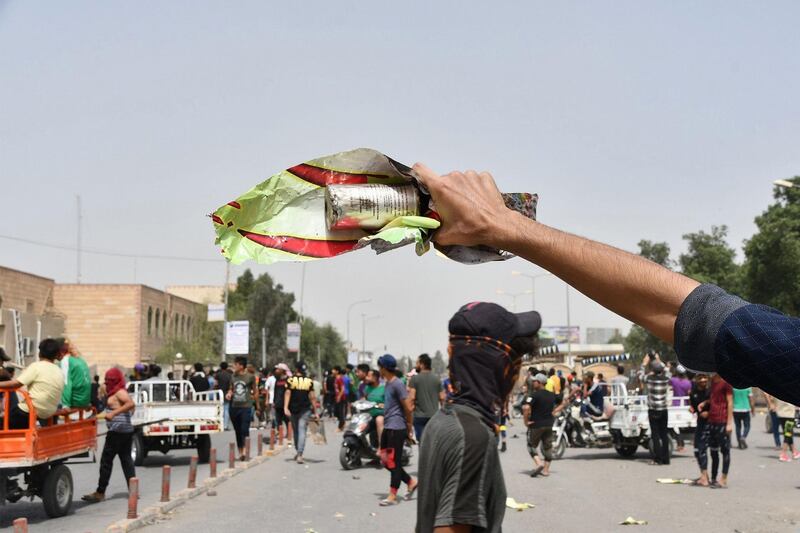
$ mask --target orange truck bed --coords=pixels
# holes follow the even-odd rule
[[[2,413],[9,413],[12,394],[18,392],[22,395],[19,401],[24,401],[28,408],[30,415],[28,429],[9,429],[9,416],[2,416],[2,425],[0,429],[0,469],[27,467],[64,459],[96,450],[97,442],[97,420],[93,408],[66,409],[58,412],[48,420],[46,426],[37,426],[36,412],[27,391],[18,389],[7,389],[0,392],[0,399],[3,409]]]

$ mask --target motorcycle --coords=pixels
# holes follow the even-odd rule
[[[378,451],[377,432],[374,418],[369,412],[379,404],[365,400],[359,400],[351,404],[353,412],[350,422],[345,430],[339,455],[340,463],[343,469],[350,470],[361,467],[364,460],[379,464],[380,458]],[[404,446],[402,465],[407,467],[414,452],[407,442]]]
[[[594,417],[588,414],[581,416],[581,409],[583,402],[579,399],[574,399],[568,409],[563,409],[557,416],[553,424],[554,440],[553,454],[555,459],[559,459],[563,457],[567,447],[607,448],[614,445],[614,440],[609,428],[609,422],[607,418],[601,417]]]

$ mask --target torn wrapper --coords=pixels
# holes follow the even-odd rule
[[[328,258],[369,246],[380,253],[411,244],[415,245],[417,254],[421,255],[429,249],[432,233],[440,224],[435,213],[428,206],[429,198],[412,169],[374,150],[362,148],[312,160],[285,170],[269,178],[235,200],[219,208],[211,215],[217,236],[216,243],[221,247],[223,255],[236,265],[250,259],[265,264],[281,261],[300,261]],[[360,185],[377,184],[395,186],[412,185],[420,190],[420,215],[398,216],[379,228],[366,230],[340,223],[329,229],[330,220],[326,220],[326,186],[331,185]],[[447,246],[439,249],[446,256],[462,263],[480,263],[511,258],[512,254],[486,247]],[[503,194],[507,205],[534,220],[538,198],[534,193]]]

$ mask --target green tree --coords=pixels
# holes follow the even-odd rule
[[[665,242],[653,242],[649,240],[640,240],[638,244],[639,248],[639,255],[647,259],[667,268],[672,268],[673,262],[670,258],[670,246]]]
[[[329,368],[335,365],[345,365],[347,356],[344,340],[331,324],[319,325],[312,318],[307,318],[303,321],[301,335],[301,356],[309,366],[316,372],[319,364],[323,369]]]
[[[210,323],[203,320],[198,322],[197,330],[193,338],[188,340],[170,336],[156,354],[155,361],[162,365],[170,365],[175,363],[190,364],[197,362],[208,363],[218,361],[221,348],[221,334],[222,328],[221,323]],[[182,356],[180,360],[175,357],[179,352]]]
[[[773,194],[776,201],[754,220],[758,230],[744,245],[745,260],[743,271],[743,291],[751,301],[771,306],[793,316],[800,314],[800,188],[800,175],[787,181],[794,183],[795,187],[775,187]]]
[[[726,240],[728,227],[723,225],[721,226],[712,226],[710,234],[703,231],[685,234],[683,238],[688,244],[687,252],[680,255],[679,262],[683,274],[703,283],[713,283],[731,292],[741,293],[741,268],[735,261],[736,251],[728,245]]]

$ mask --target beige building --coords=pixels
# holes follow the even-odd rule
[[[136,362],[154,360],[158,352],[170,338],[191,340],[198,330],[199,321],[205,321],[206,307],[181,297],[142,285],[92,284],[58,284],[54,290],[54,305],[66,318],[65,329],[66,335],[78,348],[89,364],[101,372],[116,365],[131,369]]]
[[[204,285],[173,285],[165,287],[166,292],[183,298],[195,302],[203,304],[221,304],[224,300],[224,286]],[[236,284],[229,284],[229,291],[235,290]]]
[[[61,336],[64,330],[64,320],[62,315],[55,310],[53,304],[54,280],[4,267],[0,267],[0,345],[12,359],[16,363],[24,365],[35,359],[40,339]]]

